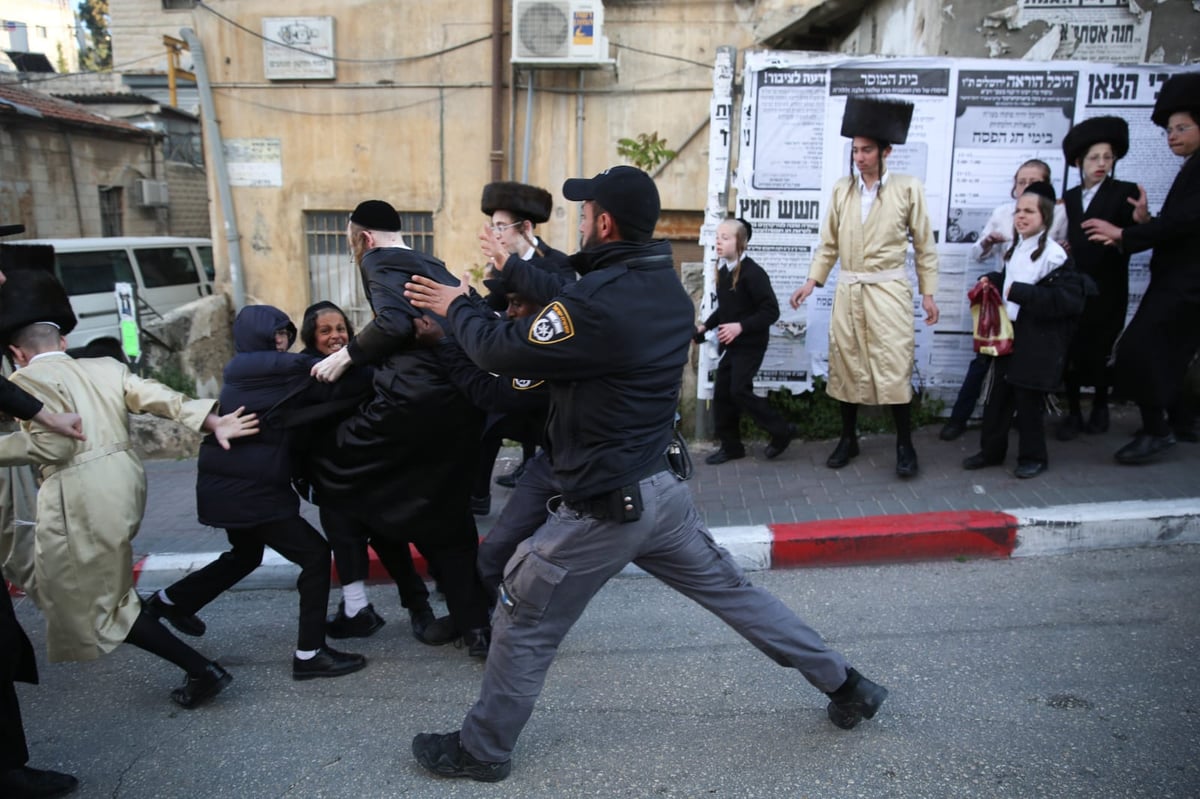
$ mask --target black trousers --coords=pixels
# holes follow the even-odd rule
[[[18,622],[5,586],[5,599],[0,601],[0,643],[4,644],[0,655],[0,770],[18,768],[27,763],[29,756],[17,694],[14,685],[16,679],[36,682],[36,671],[28,641]]]
[[[330,549],[324,538],[305,520],[298,515],[287,519],[243,528],[227,528],[226,532],[231,548],[205,567],[181,579],[166,589],[168,597],[185,613],[195,613],[251,573],[261,564],[264,548],[268,546],[302,569],[297,582],[300,609],[297,648],[301,650],[315,650],[325,646],[325,618],[330,587]]]
[[[374,549],[385,569],[396,584],[402,606],[410,610],[429,610],[429,594],[424,581],[415,569],[409,545],[406,541],[373,539],[368,526],[336,511],[320,507],[320,520],[332,552],[339,579],[342,585],[367,579],[369,572],[368,542]]]
[[[999,462],[1004,459],[1007,451],[1009,432],[1016,413],[1018,436],[1018,464],[1048,462],[1043,420],[1045,392],[1014,386],[1006,381],[1006,376],[1012,355],[994,358],[992,384],[984,409],[981,433],[981,451],[986,459]]]
[[[544,427],[544,415],[534,415],[527,413],[512,413],[500,415],[490,416],[481,439],[479,458],[472,489],[472,497],[485,497],[490,495],[493,470],[496,458],[505,438],[521,442],[523,450],[523,460],[527,461],[534,455]]]
[[[742,348],[734,347],[726,348],[717,369],[714,381],[714,415],[715,431],[723,449],[734,453],[743,451],[740,433],[740,418],[742,413],[746,413],[773,438],[786,438],[788,434],[788,422],[770,406],[766,398],[757,396],[753,390],[753,379],[760,367],[765,354],[765,346]]]

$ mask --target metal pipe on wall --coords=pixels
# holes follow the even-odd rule
[[[581,68],[578,72],[578,86],[576,120],[576,139],[577,160],[576,175],[581,177],[585,176],[584,167],[584,104],[585,72]],[[580,204],[576,204],[575,219],[575,230],[579,229],[582,212]]]
[[[492,114],[490,159],[491,163],[491,180],[495,182],[501,180],[504,159],[503,144],[503,20],[504,0],[493,0],[492,57],[492,85],[491,96]]]
[[[526,112],[524,122],[524,130],[522,164],[521,182],[528,183],[532,130],[532,119],[534,104],[534,79],[536,72],[532,69],[526,71],[528,81],[527,90]]]
[[[204,127],[211,146],[213,172],[216,182],[222,211],[229,262],[232,293],[235,313],[245,305],[245,290],[238,229],[233,204],[221,134],[217,123],[211,85],[208,72],[205,51],[199,38],[191,28],[184,28],[179,31],[182,38],[187,42],[192,55]]]

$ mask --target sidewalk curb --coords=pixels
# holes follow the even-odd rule
[[[1200,506],[1195,499],[1095,503],[1004,511],[950,511],[879,516],[798,523],[713,528],[712,535],[747,572],[774,569],[940,560],[1045,556],[1090,550],[1139,547],[1200,542]],[[134,564],[134,583],[147,591],[165,587],[218,557],[220,553],[150,554]],[[268,548],[259,568],[236,586],[240,589],[294,588],[299,569]],[[369,581],[382,582],[390,579],[372,551]],[[414,561],[422,574],[426,574],[424,559],[414,552]],[[623,573],[640,573],[632,564]]]

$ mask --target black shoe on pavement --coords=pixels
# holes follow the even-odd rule
[[[719,465],[732,460],[740,459],[745,457],[745,449],[735,450],[728,450],[723,447],[705,457],[705,463],[709,465]]]
[[[1173,428],[1173,434],[1177,442],[1196,443],[1200,443],[1200,435],[1194,427],[1185,427],[1182,426]]]
[[[142,597],[142,608],[151,615],[160,620],[165,620],[177,631],[186,635],[196,637],[202,636],[206,631],[206,624],[196,615],[182,612],[177,606],[168,604],[161,599],[157,591],[148,597]]]
[[[1118,463],[1125,465],[1135,465],[1149,462],[1174,445],[1177,441],[1172,433],[1162,436],[1154,436],[1141,433],[1131,442],[1117,451],[1114,456]]]
[[[965,458],[962,462],[962,467],[966,470],[975,470],[998,465],[1002,463],[1003,459],[997,460],[986,457],[983,452],[979,452]]]
[[[183,686],[172,691],[170,697],[177,705],[191,710],[220,693],[234,678],[216,662],[210,662],[201,676],[186,676]]]
[[[42,770],[24,765],[0,771],[0,795],[8,799],[48,799],[65,796],[75,791],[78,786],[78,781],[73,775],[47,770]]]
[[[360,654],[344,653],[327,646],[318,650],[315,656],[307,660],[303,660],[297,657],[293,657],[293,679],[298,681],[319,678],[329,678],[342,676],[355,672],[364,668],[366,664],[366,657]]]
[[[966,430],[966,423],[951,419],[944,424],[939,434],[939,439],[946,441],[952,441],[961,437]]]
[[[473,514],[477,516],[486,516],[490,513],[491,505],[491,497],[489,493],[488,495],[480,496],[481,497],[471,496],[469,500],[470,508]]]
[[[831,722],[840,728],[849,730],[856,726],[862,719],[872,719],[888,695],[888,690],[864,677],[854,669],[850,667],[845,683],[835,691],[827,694],[831,700],[827,707],[827,714]]]
[[[374,609],[372,604],[368,604],[352,617],[345,615],[345,607],[344,602],[339,602],[337,613],[328,617],[326,633],[329,637],[336,639],[357,638],[363,638],[371,636],[383,626],[386,622]]]
[[[470,630],[463,636],[463,640],[467,647],[469,656],[475,658],[486,659],[490,645],[491,633],[490,626]]]
[[[1019,463],[1014,470],[1014,476],[1021,479],[1027,479],[1035,477],[1047,470],[1047,463],[1039,461],[1027,461],[1029,462]]]
[[[906,478],[915,476],[919,471],[917,455],[914,448],[910,445],[897,445],[897,456],[896,473],[898,477]]]
[[[784,452],[788,447],[792,440],[799,433],[795,424],[789,423],[787,427],[787,432],[785,436],[777,437],[772,437],[770,441],[765,448],[764,453],[766,459],[774,459]]]
[[[441,646],[455,641],[459,636],[456,628],[450,616],[444,616],[431,621],[419,635],[414,628],[414,635],[421,643],[432,646]]]
[[[412,743],[412,752],[418,763],[431,772],[446,777],[465,777],[484,782],[499,782],[511,774],[511,760],[494,763],[477,760],[462,748],[459,737],[459,731],[450,733],[442,734],[432,734],[422,733],[415,736]]]
[[[1068,441],[1076,439],[1083,428],[1083,422],[1081,416],[1076,414],[1068,414],[1059,423],[1056,428],[1056,438],[1060,441]]]
[[[494,483],[502,487],[513,488],[525,471],[525,463],[523,462],[511,472],[499,476],[495,478]]]
[[[419,641],[423,642],[423,638],[428,628],[437,620],[431,608],[427,606],[409,611],[410,623],[413,635]]]
[[[833,469],[838,469],[847,465],[851,459],[859,454],[859,446],[856,438],[841,438],[836,446],[834,451],[828,458],[826,462],[827,467]]]
[[[1105,405],[1093,405],[1087,422],[1083,428],[1084,432],[1091,434],[1102,434],[1108,431],[1110,422],[1109,415],[1109,408]]]

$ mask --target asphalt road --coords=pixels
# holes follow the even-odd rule
[[[19,686],[35,766],[69,770],[81,779],[80,797],[870,797],[1180,797],[1200,796],[1200,547],[1182,547],[1099,552],[1045,558],[766,572],[752,577],[796,608],[863,672],[890,687],[891,696],[876,719],[846,733],[825,720],[825,698],[796,674],[775,666],[709,614],[647,577],[620,577],[602,591],[564,644],[516,753],[512,777],[497,786],[432,778],[417,767],[408,750],[414,732],[454,730],[476,695],[482,668],[460,649],[423,647],[410,637],[395,598],[375,588],[376,607],[391,621],[374,637],[348,648],[368,654],[368,669],[345,678],[296,683],[289,679],[297,596],[284,590],[227,593],[203,613],[210,627],[199,648],[227,665],[236,680],[212,705],[190,712],[175,708],[166,697],[180,678],[175,668],[127,645],[92,663],[43,665],[41,686]],[[17,611],[41,654],[45,652],[37,610],[24,601]]]

